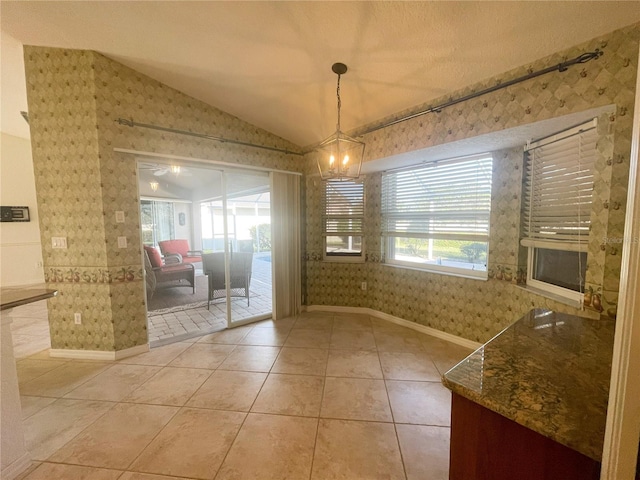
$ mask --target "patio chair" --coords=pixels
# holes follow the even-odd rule
[[[253,252],[234,252],[230,258],[230,296],[235,297],[246,297],[248,307],[250,304],[250,285],[252,270]],[[226,297],[226,292],[224,262],[224,252],[215,252],[202,255],[203,267],[204,274],[208,276],[208,309],[212,300]]]
[[[195,295],[195,266],[189,263],[180,263],[180,259],[178,255],[167,255],[163,260],[155,248],[146,246],[144,248],[144,261],[147,291],[147,299],[150,300],[153,296],[157,288],[161,286],[166,287],[190,286]]]

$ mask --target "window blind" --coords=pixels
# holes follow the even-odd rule
[[[325,194],[323,199],[324,223],[324,236],[346,235],[355,236],[359,236],[363,235],[364,212],[364,184],[360,181],[327,181],[325,185]]]
[[[432,162],[407,169],[383,173],[382,186],[382,230],[384,236],[478,241],[483,242],[488,241],[491,200],[492,158],[489,154]]]
[[[565,245],[567,250],[583,250],[588,240],[592,207],[593,171],[596,158],[597,131],[594,120],[557,136],[549,142],[542,141],[530,147],[526,152],[525,198],[524,205],[524,239],[522,243],[526,246],[559,248]]]

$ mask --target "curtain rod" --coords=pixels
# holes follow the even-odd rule
[[[460,97],[409,115],[378,125],[369,128],[360,133],[356,132],[353,136],[362,136],[387,127],[421,116],[430,113],[438,113],[444,108],[493,92],[554,71],[562,72],[566,71],[570,67],[577,64],[583,64],[600,57],[604,53],[598,49],[594,51],[584,53],[570,60],[533,72],[527,74],[497,85]]]
[[[305,154],[284,149],[251,143],[228,139],[221,137],[200,133],[187,131],[166,127],[136,122],[131,119],[129,120],[121,118],[118,118],[115,122],[121,125],[125,125],[131,127],[139,127],[168,132],[178,134],[192,136],[205,139],[217,141],[224,143],[228,143],[273,151],[293,155],[303,156]]]
[[[430,113],[438,113],[443,109],[508,87],[555,71],[562,72],[577,64],[583,64],[598,58],[604,54],[597,48],[595,51],[585,53],[567,61],[536,71],[527,74],[497,85],[463,96],[406,116],[368,128],[361,132],[356,131],[353,136],[362,136],[393,125]],[[221,137],[148,124],[141,123],[126,119],[118,118],[115,123],[132,127],[138,127],[197,137],[211,140],[273,151],[293,155],[302,156],[316,149],[317,145],[306,149],[302,152],[296,152],[284,149],[228,139]]]

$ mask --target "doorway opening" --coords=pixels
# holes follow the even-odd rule
[[[272,311],[271,225],[270,174],[263,172],[211,167],[183,162],[170,164],[138,158],[141,227],[145,272],[149,341],[152,347],[271,317]]]

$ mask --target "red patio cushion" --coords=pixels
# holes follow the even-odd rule
[[[160,241],[159,244],[161,250],[163,254],[172,253],[179,253],[182,257],[186,257],[189,250],[188,240],[184,239],[176,239],[174,240],[170,240]]]
[[[154,247],[150,247],[145,245],[144,248],[148,255],[150,263],[151,263],[152,267],[160,267],[163,265],[161,253]]]

